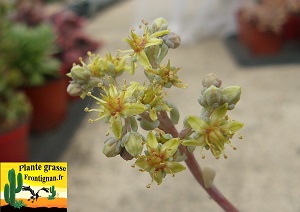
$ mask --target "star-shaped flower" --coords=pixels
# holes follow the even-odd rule
[[[171,86],[175,86],[179,88],[186,88],[187,86],[186,84],[182,84],[182,82],[179,78],[177,72],[181,69],[170,66],[171,65],[169,60],[167,65],[161,65],[156,69],[147,69],[146,68],[145,73],[147,77],[151,82],[155,81],[156,83],[161,85],[167,88],[170,88]]]
[[[185,170],[185,167],[179,163],[174,161],[174,155],[178,149],[179,144],[181,142],[179,138],[172,138],[164,143],[165,144],[158,143],[157,139],[151,130],[148,134],[146,141],[147,150],[145,153],[146,155],[141,156],[136,160],[135,164],[143,170],[141,171],[148,171],[152,179],[152,182],[155,181],[159,184],[161,184],[163,179],[166,175],[166,174],[170,174],[174,175],[174,174]]]
[[[170,30],[166,30],[158,31],[152,34],[151,35],[148,29],[147,23],[143,22],[144,24],[143,31],[143,35],[141,36],[135,33],[135,30],[131,30],[130,36],[129,38],[125,38],[124,41],[128,43],[130,45],[131,49],[132,50],[123,51],[121,52],[125,52],[130,53],[131,58],[136,58],[139,63],[146,69],[152,68],[151,67],[151,65],[145,51],[146,48],[151,46],[158,45],[162,44],[163,40],[159,37],[166,35],[170,32]]]
[[[98,109],[90,109],[86,108],[85,111],[89,112],[91,111],[95,111],[99,113],[98,118],[92,121],[98,121],[96,120],[104,119],[111,124],[111,128],[116,138],[120,139],[122,131],[122,118],[126,118],[134,116],[142,113],[148,108],[141,103],[137,102],[137,101],[133,94],[139,88],[139,83],[133,81],[130,86],[125,85],[123,88],[119,89],[114,85],[110,84],[109,88],[102,87],[104,93],[100,95],[103,97],[99,98],[89,94],[91,96],[96,100],[99,107]]]
[[[210,117],[208,121],[206,121],[196,116],[188,116],[186,121],[195,133],[191,135],[192,139],[188,139],[182,142],[183,145],[190,146],[200,146],[211,150],[212,154],[217,158],[222,154],[225,148],[225,143],[231,145],[230,139],[234,136],[235,133],[243,127],[243,123],[236,121],[230,121],[226,115],[228,109],[228,105],[227,103],[214,110]],[[226,157],[226,155],[223,156]]]
[[[162,86],[157,84],[152,83],[147,87],[144,88],[140,93],[140,102],[142,103],[149,108],[149,115],[153,122],[157,120],[157,112],[159,112],[162,110],[169,111],[172,109],[170,108],[169,108],[164,100],[164,95],[162,92]]]

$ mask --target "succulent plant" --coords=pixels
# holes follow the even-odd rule
[[[6,132],[8,131],[29,117],[31,109],[31,105],[30,104],[23,93],[17,90],[17,88],[20,84],[21,74],[17,69],[9,67],[5,59],[7,55],[2,53],[4,48],[7,50],[9,46],[13,46],[13,42],[8,42],[4,39],[8,30],[10,30],[11,25],[6,21],[7,14],[7,10],[10,5],[6,4],[8,3],[4,1],[0,3],[0,49],[1,54],[0,61],[0,133]]]
[[[9,89],[4,92],[5,93],[0,92],[0,133],[8,131],[16,126],[21,122],[20,120],[26,121],[28,118],[30,114],[31,108],[30,104],[26,97],[22,92],[10,89]]]
[[[19,77],[19,86],[36,86],[45,83],[49,77],[59,77],[59,68],[60,64],[58,60],[50,55],[53,54],[55,45],[54,34],[50,25],[43,24],[33,28],[30,28],[22,24],[15,24],[11,23],[3,33],[0,43],[0,51],[6,53],[1,56],[0,62],[5,69],[18,72],[21,77]]]
[[[57,52],[55,53],[55,57],[61,61],[68,69],[72,67],[73,63],[79,63],[78,58],[84,54],[88,51],[96,51],[100,47],[100,43],[92,39],[82,30],[85,22],[84,18],[69,10],[60,11],[50,16],[46,16],[42,11],[46,10],[45,9],[44,2],[40,0],[18,0],[16,6],[16,11],[14,15],[13,14],[13,19],[15,22],[22,23],[28,26],[36,27],[47,22],[50,23],[55,35],[55,39],[54,41],[57,48]]]
[[[287,18],[286,0],[263,0],[255,4],[256,3],[252,3],[245,5],[242,9],[242,17],[245,21],[250,23],[254,25],[258,30],[263,31],[269,31],[273,32],[278,33],[282,30],[281,29]]]

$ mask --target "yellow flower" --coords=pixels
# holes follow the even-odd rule
[[[147,136],[146,143],[147,148],[146,155],[141,156],[136,160],[135,164],[143,170],[141,171],[148,171],[152,179],[152,182],[155,181],[159,184],[161,184],[163,179],[166,175],[166,174],[170,174],[174,175],[174,174],[185,170],[185,167],[179,163],[174,161],[174,155],[178,149],[180,142],[179,138],[172,138],[164,143],[165,144],[158,143],[157,139],[154,134],[150,131]]]
[[[146,48],[151,46],[158,45],[162,44],[163,40],[161,38],[157,38],[167,34],[171,31],[167,30],[158,31],[152,34],[150,34],[148,28],[147,23],[143,22],[144,24],[144,29],[142,37],[135,33],[135,30],[131,30],[130,36],[129,38],[125,38],[124,41],[128,43],[132,49],[127,51],[122,51],[125,52],[130,53],[131,58],[132,57],[136,57],[137,61],[146,69],[152,68],[151,67],[151,65],[145,51]]]
[[[114,78],[115,78],[121,75],[125,70],[129,70],[130,68],[126,65],[125,60],[125,58],[121,57],[118,56],[114,57],[109,53],[104,56],[105,57],[101,57],[98,55],[93,54],[90,52],[88,52],[90,64],[89,62],[88,67],[89,68],[93,76],[99,77],[103,77],[106,74]]]
[[[115,136],[119,139],[121,138],[122,128],[122,119],[120,118],[125,118],[137,115],[143,113],[147,108],[142,104],[136,101],[135,97],[133,95],[139,86],[139,83],[133,81],[130,86],[125,86],[121,89],[117,89],[117,87],[112,84],[110,84],[109,88],[102,88],[105,93],[101,94],[102,98],[98,98],[94,96],[90,93],[88,94],[96,100],[99,107],[98,109],[90,109],[86,108],[85,111],[89,112],[94,111],[98,112],[99,114],[97,119],[90,121],[96,121],[100,119],[104,119],[111,124],[111,128]]]
[[[169,108],[163,98],[164,98],[163,94],[162,93],[162,86],[160,85],[154,84],[152,83],[147,87],[142,90],[140,97],[140,102],[149,108],[149,113],[150,117],[153,121],[157,120],[157,112],[164,110],[166,111],[170,111],[172,109],[170,108]]]
[[[170,88],[172,85],[177,87],[180,88],[186,88],[187,86],[186,84],[182,84],[181,81],[178,76],[177,73],[180,69],[179,68],[171,67],[170,62],[169,60],[167,65],[160,65],[158,69],[149,69],[145,70],[146,75],[148,79],[152,82],[155,81],[155,83],[159,84],[167,88]]]
[[[234,136],[235,133],[243,127],[243,123],[236,121],[231,121],[225,116],[228,109],[228,105],[227,103],[214,110],[210,117],[208,121],[206,121],[198,117],[194,116],[188,116],[186,121],[195,133],[191,135],[193,139],[183,141],[182,144],[188,146],[200,146],[211,150],[212,154],[217,158],[222,154],[225,148],[225,143],[231,145],[230,139]],[[223,156],[226,158],[226,155]]]

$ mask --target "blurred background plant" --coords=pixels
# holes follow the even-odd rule
[[[267,31],[277,33],[281,33],[283,28],[284,24],[286,24],[290,16],[295,14],[299,15],[300,11],[300,0],[262,0],[260,1],[249,1],[241,7],[241,15],[243,20],[255,26],[258,30],[263,31]]]
[[[20,91],[18,91],[14,89],[7,83],[5,78],[1,78],[0,81],[0,134],[7,132],[13,129],[22,124],[30,119],[30,116],[31,106],[25,94]]]
[[[52,56],[55,50],[54,35],[51,25],[43,24],[33,28],[22,24],[11,23],[2,34],[0,50],[1,51],[6,53],[1,56],[1,62],[5,68],[15,72],[18,80],[17,84],[22,87],[25,86],[35,86],[43,84],[50,78],[59,77],[59,70],[60,62]]]
[[[242,9],[242,16],[243,20],[253,25],[258,29],[261,31],[269,31],[273,32],[278,33],[282,30],[281,29],[287,18],[287,10],[285,6],[285,0],[274,0],[272,1],[264,0],[259,3],[251,2],[245,5]]]
[[[295,42],[300,43],[300,0],[262,0],[260,1],[250,1],[240,7],[237,16],[239,26],[239,30],[238,32],[240,41],[249,49],[251,53],[258,56],[263,55],[272,55],[278,54],[286,43],[291,42]]]
[[[70,10],[63,10],[50,15],[50,16],[45,15],[45,5],[44,1],[40,0],[19,0],[16,6],[16,11],[13,18],[15,22],[23,23],[29,26],[38,26],[46,22],[50,24],[54,30],[55,34],[55,41],[57,48],[55,56],[57,58],[61,61],[65,69],[71,69],[73,62],[79,63],[78,58],[83,55],[88,51],[95,51],[101,47],[101,43],[92,39],[83,31],[83,27],[85,23],[85,19],[74,12]]]
[[[8,19],[6,18],[11,5],[4,1],[0,1],[0,6],[0,142],[1,146],[0,153],[0,161],[24,161],[28,160],[28,135],[29,123],[31,115],[31,105],[29,101],[22,91],[18,90],[18,86],[20,85],[20,72],[14,68],[11,68],[6,61],[8,46],[13,46],[15,40],[7,43],[5,39],[8,33],[12,28]]]
[[[29,118],[31,107],[26,97],[22,92],[17,90],[17,88],[20,84],[20,73],[14,68],[9,65],[6,60],[6,57],[9,52],[7,52],[9,46],[12,47],[15,42],[6,42],[6,38],[12,28],[7,19],[7,13],[11,6],[4,1],[0,2],[0,50],[1,54],[0,61],[0,121],[0,133],[6,132],[14,128]]]
[[[1,142],[0,161],[13,161],[18,157],[20,162],[29,160],[28,144],[29,136],[32,138],[31,132],[39,132],[39,136],[43,132],[48,132],[54,130],[63,125],[67,117],[68,105],[68,97],[66,93],[67,81],[69,80],[65,75],[67,70],[71,68],[74,62],[78,62],[78,58],[87,51],[95,51],[100,47],[100,43],[92,39],[83,32],[85,22],[83,18],[70,11],[65,7],[59,7],[52,10],[52,2],[41,0],[16,0],[12,1],[6,0],[0,0],[0,37],[0,140]],[[13,129],[22,126],[21,132],[17,137],[10,134],[2,134],[2,132],[13,132],[9,129]],[[19,151],[14,150],[16,146],[19,146]],[[27,126],[22,127],[25,122]],[[20,137],[22,133],[23,141]],[[39,142],[43,137],[39,137]]]

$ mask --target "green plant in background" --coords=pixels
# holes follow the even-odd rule
[[[17,207],[21,206],[20,202],[17,201],[17,206],[16,203],[15,194],[20,192],[22,188],[23,182],[22,174],[20,173],[18,173],[17,178],[17,180],[16,180],[16,176],[15,171],[16,170],[12,169],[8,171],[8,176],[9,184],[7,183],[5,184],[4,189],[4,197],[6,202],[12,206]],[[16,181],[17,181],[17,188],[16,185]]]
[[[21,92],[10,88],[8,87],[3,87],[3,84],[1,84],[2,79],[0,79],[0,134],[6,132],[24,122],[29,118],[31,110],[31,106],[28,100],[25,95]]]
[[[1,68],[6,69],[18,75],[18,86],[35,86],[43,84],[50,78],[59,77],[59,69],[60,63],[51,56],[55,50],[55,36],[50,25],[42,24],[34,28],[30,28],[24,25],[12,23],[8,21],[5,25],[3,32],[1,33],[0,46],[0,52],[5,52],[5,54],[1,54],[0,63]]]
[[[204,150],[209,150],[215,158],[228,157],[225,153],[227,145],[235,149],[231,142],[235,134],[243,127],[243,123],[229,119],[228,111],[233,110],[240,98],[241,90],[239,86],[222,87],[222,81],[214,74],[207,74],[202,81],[203,88],[198,98],[200,116],[187,115],[183,122],[183,129],[179,132],[174,125],[178,124],[180,114],[176,106],[166,100],[166,94],[165,90],[173,87],[184,88],[188,85],[182,83],[178,75],[180,69],[173,66],[169,59],[166,64],[163,61],[169,50],[177,48],[180,44],[180,37],[168,29],[168,22],[163,18],[157,18],[152,24],[142,21],[143,25],[139,27],[143,30],[142,36],[132,30],[129,37],[124,39],[130,46],[130,50],[120,50],[116,56],[107,55],[102,57],[88,53],[90,60],[86,63],[81,60],[81,64],[74,65],[68,76],[72,78],[67,90],[70,95],[85,97],[90,96],[96,100],[97,108],[85,108],[85,112],[96,112],[98,116],[94,119],[90,119],[91,123],[98,120],[103,120],[110,125],[113,136],[108,137],[104,143],[103,152],[107,157],[114,157],[119,155],[126,160],[135,159],[134,166],[139,167],[140,171],[149,173],[153,181],[160,185],[167,174],[173,175],[186,169],[180,162],[185,162],[193,175],[199,183],[216,202],[227,211],[238,211],[235,207],[223,196],[213,183],[215,171],[206,167],[201,169],[194,156],[195,149],[200,146],[202,158],[204,158]],[[120,82],[117,78],[127,71],[134,75],[138,65],[142,66],[147,80],[142,83],[124,80]],[[96,86],[100,91],[100,97],[91,93]],[[140,132],[143,128],[148,136],[144,137],[145,132]]]
[[[48,200],[54,200],[56,195],[55,185],[54,187],[54,185],[50,187],[50,189],[51,195],[48,196]]]
[[[5,60],[6,54],[8,52],[2,51],[2,49],[4,44],[7,45],[7,42],[4,40],[5,36],[4,36],[11,27],[7,18],[7,12],[11,5],[4,1],[0,1],[0,49],[1,54],[0,59],[0,134],[6,132],[15,127],[19,124],[25,121],[29,117],[31,110],[31,106],[24,94],[16,89],[20,83],[21,76],[20,72],[15,69],[10,69]],[[18,51],[14,50],[16,52]]]
[[[13,86],[17,87],[30,86],[36,86],[45,83],[49,78],[58,77],[59,75],[60,62],[52,57],[56,50],[55,39],[55,35],[51,26],[51,25],[45,23],[35,27],[31,27],[21,24],[14,23],[11,17],[14,11],[15,3],[10,1],[1,1],[0,6],[0,70],[15,76],[14,77],[14,82]],[[0,74],[4,77],[3,73]]]

